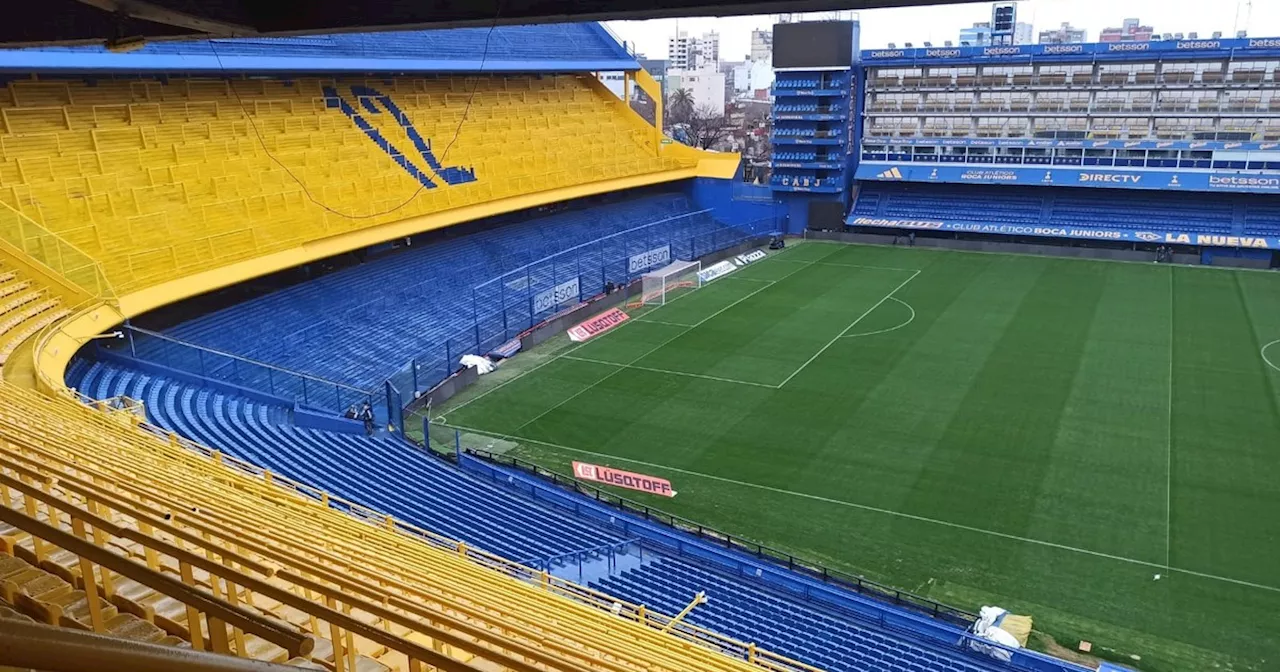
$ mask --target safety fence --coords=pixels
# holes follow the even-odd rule
[[[715,219],[709,209],[655,221],[574,246],[521,265],[476,284],[469,291],[470,297],[439,320],[457,325],[450,331],[423,339],[428,344],[387,379],[409,402],[455,372],[463,355],[489,353],[567,308],[602,294],[612,287],[624,286],[650,270],[676,260],[694,260],[777,231],[779,221],[773,216],[731,226]],[[413,287],[401,287],[396,289],[397,301],[414,301]],[[418,300],[426,303],[430,297],[426,286]]]
[[[382,296],[340,312],[339,324],[370,324],[373,315],[392,313],[408,304],[422,307],[413,324],[403,324],[396,339],[409,332],[422,349],[377,385],[354,385],[300,372],[196,344],[129,324],[121,328],[123,338],[97,341],[99,352],[128,357],[130,365],[151,364],[200,378],[197,383],[212,382],[258,392],[316,410],[340,414],[370,403],[378,425],[402,431],[404,407],[458,370],[463,354],[486,354],[566,309],[605,293],[611,286],[624,286],[647,271],[676,259],[696,259],[775,232],[778,223],[771,217],[731,226],[713,218],[709,209],[666,218],[592,240],[531,261],[516,255],[502,255],[493,266],[510,269],[468,287],[450,289],[448,293],[464,295],[463,301],[442,301],[441,288],[428,281],[394,287]],[[326,333],[274,335],[278,339],[335,338],[331,324],[310,327]],[[245,338],[266,338],[270,335],[257,332]],[[464,269],[457,274],[464,278],[476,269]],[[362,337],[377,340],[376,330]]]
[[[0,239],[7,243],[75,286],[87,296],[111,303],[115,302],[117,297],[99,262],[27,216],[0,201]]]
[[[498,465],[514,468],[546,480],[558,486],[620,510],[692,535],[717,546],[747,554],[805,576],[923,614],[960,627],[969,627],[977,618],[976,614],[857,576],[822,566],[796,557],[790,554],[707,526],[617,495],[508,454],[500,454],[468,447],[466,453]]]
[[[1009,648],[974,635],[969,630],[977,618],[975,614],[875,582],[795,558],[789,554],[709,528],[698,523],[626,499],[514,457],[468,447],[453,456],[464,470],[493,479],[507,487],[514,487],[538,501],[571,510],[581,517],[600,519],[602,515],[652,553],[686,557],[726,571],[761,580],[775,589],[794,594],[805,600],[836,607],[854,617],[888,630],[902,632],[987,663],[1004,663],[1000,668],[1025,672],[1086,672],[1083,666],[1028,649]],[[633,522],[611,515],[616,509],[645,519]],[[698,538],[684,541],[669,530],[687,533]],[[566,490],[588,497],[584,500],[567,494]],[[464,442],[458,436],[453,445],[462,446]],[[854,598],[849,592],[875,599]]]
[[[353,408],[359,409],[366,403],[371,406],[378,424],[399,427],[402,404],[397,391],[384,385],[379,389],[366,390],[285,369],[179,340],[153,331],[127,324],[118,328],[122,338],[93,341],[97,357],[107,360],[125,358],[122,363],[160,375],[189,376],[198,384],[221,384],[234,393],[260,393],[287,405],[296,403],[311,409],[337,414],[342,414]],[[80,390],[83,394],[94,396],[94,390]]]

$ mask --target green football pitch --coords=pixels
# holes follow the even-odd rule
[[[1145,670],[1280,669],[1280,277],[1273,273],[804,242],[655,308],[634,311],[626,324],[581,345],[559,338],[513,360],[434,414],[438,422],[565,474],[574,458],[669,478],[678,492],[674,500],[623,493],[659,508],[818,562],[969,609],[992,603],[1035,617],[1037,628],[1069,647],[1088,639],[1099,653]]]

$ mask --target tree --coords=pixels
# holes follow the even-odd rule
[[[732,130],[728,118],[722,113],[718,113],[709,107],[705,106],[693,110],[686,120],[688,144],[699,149],[712,149],[729,136]]]
[[[686,123],[695,111],[695,102],[692,92],[686,89],[681,88],[670,95],[667,104],[668,108],[666,116],[672,123]]]

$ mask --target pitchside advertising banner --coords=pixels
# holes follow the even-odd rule
[[[669,245],[663,246],[649,250],[630,257],[628,267],[631,275],[646,270],[655,266],[664,265],[669,263],[671,258]]]
[[[575,477],[579,479],[607,484],[660,496],[673,497],[677,494],[668,480],[642,474],[614,469],[609,467],[573,461],[572,466]]]
[[[707,283],[731,273],[737,269],[737,266],[727,260],[718,262],[707,268],[700,270],[697,274],[699,278],[703,283]]]
[[[846,222],[851,226],[917,230],[929,230],[1002,235],[1031,236],[1159,244],[1192,245],[1214,247],[1280,250],[1280,238],[1187,233],[1161,230],[1127,230],[1093,229],[1078,227],[1059,227],[1035,225],[1012,225],[957,221],[900,219],[851,216]]]
[[[533,314],[542,313],[570,300],[578,300],[580,292],[578,276],[567,281],[534,295],[533,300]]]
[[[925,165],[909,163],[877,163],[862,163],[856,173],[856,179],[878,181],[1064,186],[1179,191],[1243,192],[1280,194],[1280,176],[1226,172],[1180,172],[1153,170],[1034,168],[1011,168]]]
[[[567,332],[570,339],[575,342],[582,342],[606,332],[611,329],[618,326],[630,318],[627,314],[616,308],[612,308],[581,323],[569,328]]]

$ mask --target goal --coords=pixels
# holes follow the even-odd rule
[[[703,283],[700,276],[701,264],[697,261],[677,261],[662,268],[642,275],[642,294],[641,305],[662,305],[682,294],[697,289]]]

